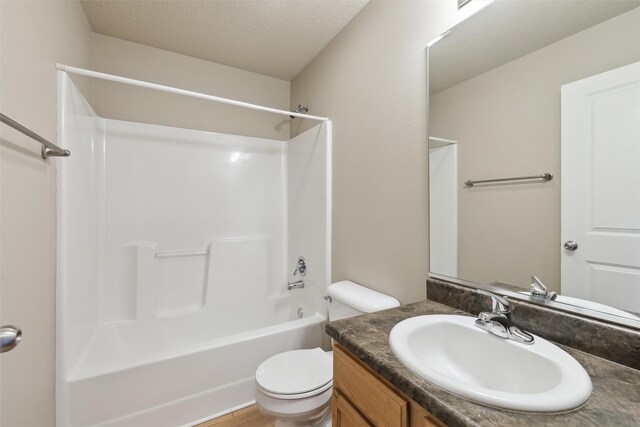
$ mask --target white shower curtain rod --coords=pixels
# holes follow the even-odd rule
[[[136,86],[177,94],[188,96],[240,107],[300,118],[323,121],[327,121],[329,118],[281,110],[272,108],[205,94],[138,80],[84,69],[65,65],[59,63],[55,65],[57,69],[68,73],[86,76]]]

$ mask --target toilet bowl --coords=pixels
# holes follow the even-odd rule
[[[272,416],[278,421],[277,425],[288,426],[330,426],[330,416],[329,412],[332,390],[333,367],[332,352],[326,352],[320,348],[289,351],[272,357],[261,363],[256,372],[256,402],[261,411]]]
[[[331,427],[331,402],[333,379],[333,351],[326,352],[320,348],[288,351],[278,354],[262,362],[256,370],[256,403],[260,411],[275,418],[277,426],[298,426]],[[328,286],[329,302],[329,319],[334,320],[399,306],[399,300],[349,281],[342,281]]]

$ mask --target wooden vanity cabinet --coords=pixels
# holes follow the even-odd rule
[[[338,344],[334,344],[334,350],[333,415],[333,427],[358,427],[363,426],[386,427],[444,427],[445,425],[418,404],[406,396],[369,368]]]
[[[332,427],[368,427],[372,425],[350,402],[347,398],[338,391],[334,391],[332,401],[333,406],[332,423]]]

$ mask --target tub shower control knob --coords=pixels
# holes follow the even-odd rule
[[[305,276],[306,274],[306,262],[304,258],[303,257],[299,257],[294,269],[293,276],[300,274],[301,276]]]

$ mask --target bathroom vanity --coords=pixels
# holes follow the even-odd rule
[[[571,411],[562,413],[529,413],[501,410],[479,404],[452,394],[423,379],[406,368],[394,355],[389,345],[389,333],[394,326],[403,320],[417,316],[433,314],[472,315],[463,311],[432,301],[427,300],[385,311],[328,323],[327,333],[336,341],[334,357],[334,398],[333,418],[335,426],[442,426],[524,426],[543,425],[547,426],[586,425],[603,426],[607,425],[624,426],[640,425],[640,371],[563,345],[559,345],[585,368],[593,384],[593,393],[584,405]]]
[[[332,419],[334,427],[352,427],[378,425],[400,427],[438,427],[445,426],[438,419],[366,365],[342,346],[335,344],[334,349],[334,387],[332,403],[333,413]]]

